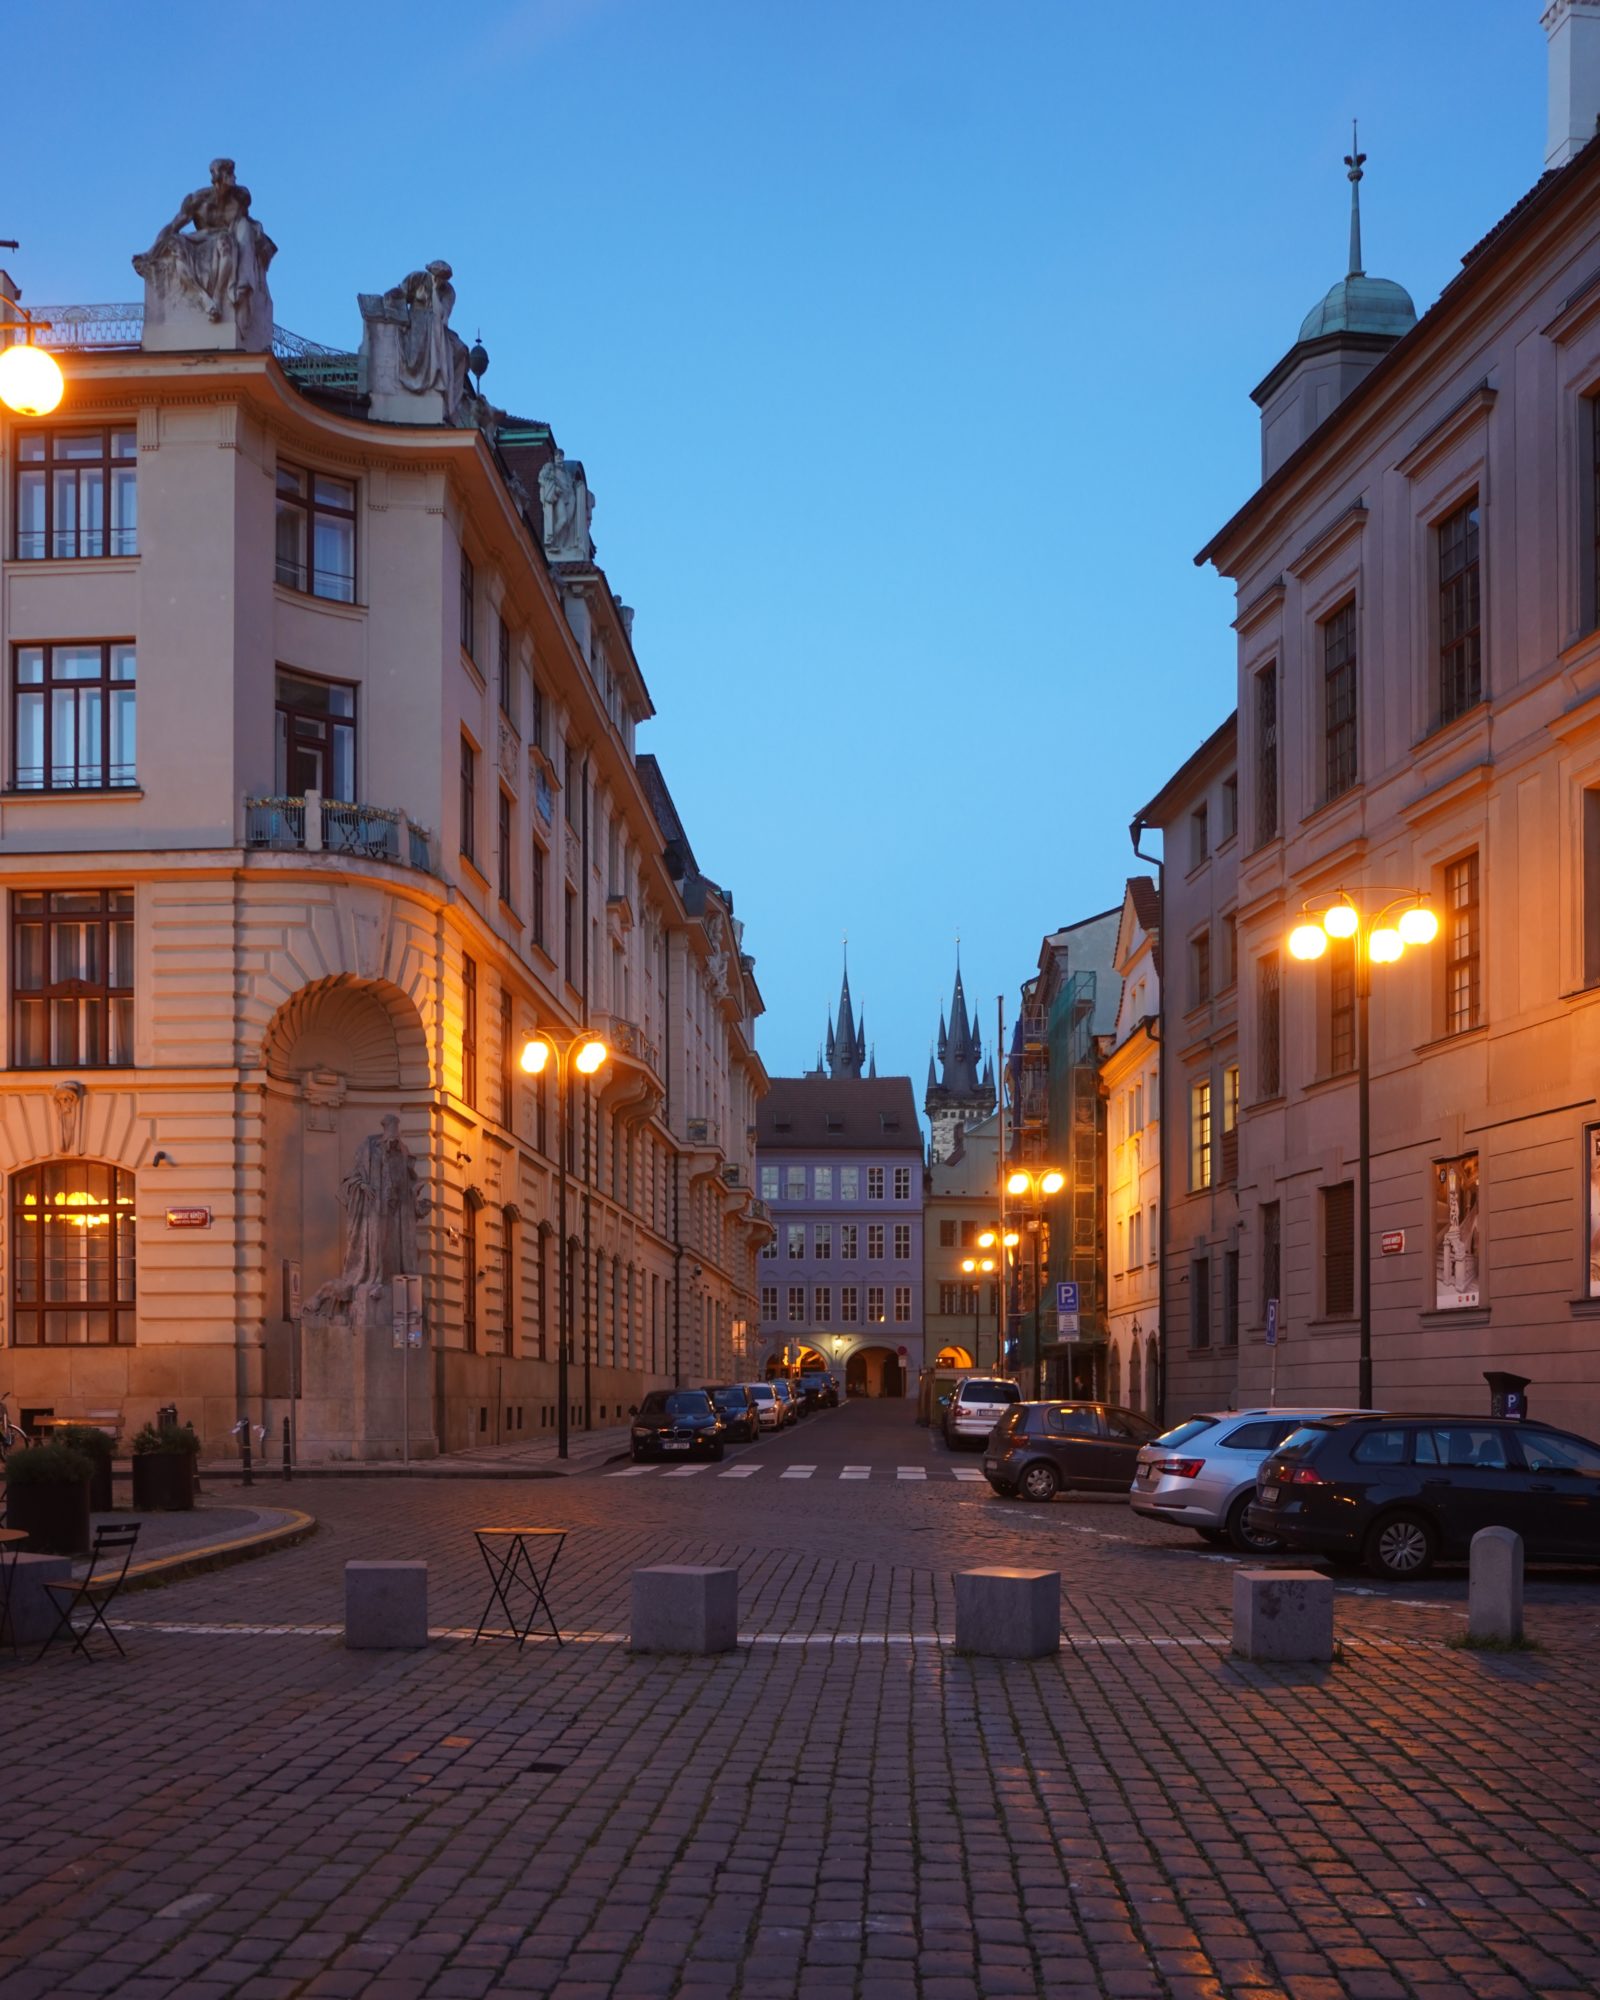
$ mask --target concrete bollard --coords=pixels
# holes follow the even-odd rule
[[[419,1649],[428,1645],[428,1564],[420,1561],[375,1562],[351,1561],[345,1564],[345,1646],[353,1650]]]
[[[1469,1555],[1469,1642],[1481,1644],[1519,1644],[1523,1638],[1524,1552],[1522,1538],[1506,1527],[1491,1527],[1478,1531],[1471,1540]]]
[[[956,1617],[956,1651],[977,1656],[1006,1659],[1034,1659],[1056,1654],[1060,1649],[1061,1613],[1061,1580],[1059,1571],[992,1568],[960,1572],[954,1574]]]
[[[14,1588],[5,1634],[19,1647],[41,1646],[55,1630],[63,1604],[44,1588],[47,1583],[70,1582],[74,1560],[67,1556],[26,1552],[0,1559],[0,1588]]]
[[[1252,1661],[1275,1663],[1327,1663],[1333,1658],[1333,1581],[1328,1576],[1316,1571],[1238,1569],[1234,1575],[1232,1652]]]
[[[737,1569],[687,1565],[664,1565],[633,1571],[630,1643],[634,1651],[646,1653],[717,1654],[734,1650],[737,1644],[738,1576]]]

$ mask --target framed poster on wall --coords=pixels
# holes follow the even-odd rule
[[[1474,1153],[1434,1163],[1435,1187],[1434,1218],[1435,1309],[1444,1311],[1480,1304],[1480,1273],[1478,1154]]]
[[[1586,1128],[1585,1143],[1588,1268],[1587,1295],[1592,1298],[1600,1297],[1600,1124]]]

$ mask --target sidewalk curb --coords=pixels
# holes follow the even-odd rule
[[[167,1557],[158,1557],[130,1566],[123,1587],[127,1591],[145,1590],[275,1553],[303,1542],[318,1529],[315,1517],[297,1510],[286,1510],[293,1516],[288,1522],[235,1539],[178,1551]]]

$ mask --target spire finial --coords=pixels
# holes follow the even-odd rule
[[[1349,266],[1348,277],[1364,276],[1362,258],[1359,200],[1359,184],[1363,177],[1363,169],[1367,156],[1359,150],[1357,121],[1352,119],[1352,153],[1344,157],[1348,178],[1351,184],[1351,212]]]

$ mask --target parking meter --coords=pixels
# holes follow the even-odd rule
[[[1491,1393],[1491,1415],[1520,1420],[1527,1416],[1527,1392],[1531,1379],[1514,1373],[1496,1370],[1483,1372]]]

